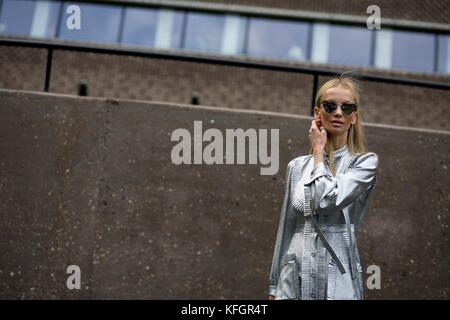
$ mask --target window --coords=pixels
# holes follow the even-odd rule
[[[125,13],[124,28],[123,27],[122,43],[140,45],[148,47],[167,48],[176,48],[180,47],[181,36],[182,32],[183,13],[181,12],[171,10],[157,9],[127,8]]]
[[[225,54],[242,54],[244,50],[245,42],[245,31],[246,27],[247,19],[240,16],[234,15],[226,15],[221,47],[221,52]]]
[[[92,41],[98,43],[119,43],[152,48],[171,49],[188,49],[194,51],[225,54],[229,55],[242,54],[281,59],[361,66],[373,66],[386,69],[398,69],[422,72],[435,72],[450,74],[450,35],[398,30],[385,27],[379,30],[369,30],[364,27],[332,23],[299,21],[290,19],[275,19],[259,17],[247,17],[235,14],[225,14],[190,11],[153,7],[123,6],[93,2],[79,2],[44,0],[0,0],[0,34],[46,38],[56,37],[68,40]],[[69,30],[66,24],[71,14],[67,10],[72,4],[80,7],[81,29]]]
[[[275,20],[263,18],[250,18],[247,52],[249,55],[300,60],[305,60],[308,58],[310,25],[309,23],[303,22]]]
[[[393,30],[386,28],[374,30],[375,42],[375,46],[374,51],[375,49],[374,57],[375,55],[374,63],[375,67],[380,68],[388,69],[392,68],[392,58],[393,36]]]
[[[223,15],[215,14],[190,12],[187,16],[187,21],[185,33],[185,39],[184,48],[197,51],[210,52],[220,52],[222,47],[222,39],[225,22],[225,19]]]
[[[438,71],[442,73],[446,73],[450,74],[450,36],[440,35],[438,38]]]
[[[397,31],[399,30],[393,32],[392,55],[392,68],[404,69],[414,71],[423,71],[434,72],[435,45],[435,35],[433,34],[407,31]]]
[[[313,29],[312,33],[313,35],[312,39],[311,52],[311,61],[318,63],[327,63],[329,58],[329,48],[330,40],[329,42],[330,34],[330,25],[326,23],[313,23]]]
[[[365,28],[353,26],[331,25],[329,39],[330,39],[328,61],[329,63],[367,66],[371,65],[372,39],[373,35],[372,31]]]
[[[4,0],[2,4],[0,19],[0,34],[39,37],[54,37],[56,33],[57,21],[61,4],[59,2],[49,1],[19,0]]]
[[[68,29],[66,25],[66,19],[62,19],[59,28],[61,38],[71,40],[79,40],[94,41],[102,43],[113,43],[118,41],[119,29],[122,8],[117,6],[96,4],[66,2],[63,7],[63,16],[68,18],[67,9],[70,5],[77,5],[80,7],[81,19],[81,29]]]
[[[131,7],[126,9],[125,14],[124,26],[123,27],[122,43],[142,45],[152,47],[154,46],[154,42],[156,31],[158,11],[155,9],[147,9],[135,8]]]
[[[179,11],[160,9],[158,15],[158,19],[156,32],[155,39],[155,47],[160,48],[181,48],[181,43],[183,31],[183,23],[185,18],[185,14]]]

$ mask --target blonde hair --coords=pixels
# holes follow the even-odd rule
[[[338,77],[332,79],[323,84],[318,91],[315,98],[315,106],[319,108],[322,97],[328,89],[340,86],[350,91],[353,96],[358,108],[356,115],[356,121],[354,125],[352,124],[348,130],[347,141],[346,143],[349,150],[353,154],[363,154],[367,152],[365,136],[362,124],[363,121],[361,111],[359,90],[360,92],[359,84],[356,78],[349,72],[342,74]],[[325,150],[328,155],[329,161],[329,167],[334,176],[336,170],[333,156],[334,148],[330,138],[330,134],[328,132],[327,144],[326,142]],[[312,148],[310,148],[310,153],[312,153]]]

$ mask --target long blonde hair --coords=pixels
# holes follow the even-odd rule
[[[346,144],[349,150],[352,154],[363,154],[367,152],[365,135],[362,124],[363,120],[362,118],[359,91],[360,91],[359,84],[356,78],[349,73],[344,73],[337,77],[332,79],[323,84],[318,91],[315,98],[315,106],[320,107],[321,98],[328,89],[340,86],[350,91],[353,96],[355,101],[358,105],[358,109],[356,115],[356,121],[354,125],[351,125],[348,131],[347,140]],[[330,133],[328,133],[327,142],[325,146],[325,150],[329,159],[329,167],[334,176],[336,170],[333,156],[334,148],[330,138]],[[310,148],[310,153],[312,153],[312,148]]]

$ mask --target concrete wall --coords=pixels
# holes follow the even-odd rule
[[[0,298],[63,298],[212,299],[263,299],[267,297],[268,278],[284,188],[286,164],[294,157],[307,152],[307,132],[310,122],[309,117],[155,103],[85,98],[71,96],[0,90],[0,251]],[[364,268],[373,263],[381,267],[381,290],[366,290],[367,299],[450,298],[449,224],[450,190],[449,177],[450,133],[367,125],[366,130],[370,149],[379,155],[379,184],[370,201],[369,209],[358,236]],[[188,128],[192,133],[194,120],[203,120],[203,128],[280,128],[280,171],[274,176],[260,176],[260,165],[173,165],[170,159],[171,149],[176,143],[170,141],[170,133],[177,128]],[[66,287],[66,267],[72,263],[81,267],[83,289],[70,291]]]

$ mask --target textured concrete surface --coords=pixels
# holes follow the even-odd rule
[[[57,298],[70,299],[84,298],[191,299],[258,299],[267,297],[268,277],[284,189],[286,165],[293,157],[308,152],[307,134],[310,118],[177,105],[75,97],[0,90],[0,261],[0,298],[17,299]],[[379,155],[379,184],[370,201],[369,208],[358,237],[364,268],[373,264],[381,266],[381,290],[365,290],[367,299],[450,298],[449,218],[450,196],[450,133],[367,125],[366,130],[370,149]],[[173,165],[170,160],[171,149],[177,143],[170,141],[170,133],[177,128],[186,128],[192,132],[194,120],[203,120],[203,130],[210,128],[280,128],[280,171],[274,176],[259,175],[260,165]],[[68,290],[66,268],[72,264],[80,265],[82,290]]]

